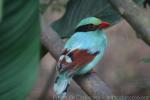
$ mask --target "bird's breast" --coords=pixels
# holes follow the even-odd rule
[[[99,33],[95,32],[97,33],[89,32],[80,32],[76,33],[73,37],[77,40],[75,41],[78,41],[72,44],[74,47],[80,47],[84,49],[89,48],[94,48],[92,47],[100,48],[101,49],[106,47],[107,43],[107,35],[106,37],[105,33]]]

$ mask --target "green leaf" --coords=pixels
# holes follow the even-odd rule
[[[49,4],[40,4],[40,12],[43,14],[49,6]]]
[[[142,59],[142,61],[146,63],[150,63],[150,58],[146,58]]]
[[[5,0],[3,7],[3,20],[0,24],[0,100],[24,100],[31,90],[36,80],[38,69],[39,64],[40,44],[40,35],[39,10],[38,12],[39,5],[38,0]]]
[[[2,10],[3,4],[3,0],[0,0],[0,23],[2,19]]]
[[[72,35],[74,31],[74,28],[80,20],[86,17],[93,16],[97,17],[103,20],[103,21],[107,21],[111,23],[112,24],[113,24],[120,20],[121,18],[119,14],[111,7],[110,3],[106,0],[70,0],[67,5],[65,14],[64,15],[62,18],[52,24],[53,29],[62,37],[65,38],[63,37],[68,37]],[[134,0],[140,2],[140,3],[144,0]]]

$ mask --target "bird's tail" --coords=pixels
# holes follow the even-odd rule
[[[62,100],[65,98],[68,88],[70,84],[71,78],[69,78],[63,75],[58,75],[60,76],[57,76],[54,84],[54,88],[53,88],[55,93],[56,93],[59,99]]]

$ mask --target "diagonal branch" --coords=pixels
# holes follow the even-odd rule
[[[87,75],[77,76],[74,78],[75,81],[84,91],[85,92],[93,99],[96,100],[100,99],[96,97],[99,97],[112,96],[111,90],[110,90],[102,80],[98,78],[99,77],[95,75],[97,74],[89,73]],[[42,24],[41,22],[43,30],[41,38],[42,42],[42,43],[48,50],[57,61],[59,57],[59,56],[64,45],[64,43],[60,38],[57,33],[53,31],[51,27],[49,27],[49,25],[45,22],[44,21],[43,17],[42,20]]]
[[[137,5],[131,0],[109,0],[114,8],[119,12],[122,17],[128,21],[128,22],[133,28],[137,33],[137,37],[138,35],[139,37],[140,38],[146,43],[150,46],[150,27],[149,29],[150,23],[150,17],[148,13],[149,12],[147,12],[142,8]]]

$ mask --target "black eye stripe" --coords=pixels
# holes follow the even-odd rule
[[[86,24],[88,25],[84,25],[79,27],[75,29],[75,32],[81,32],[94,31],[97,29],[97,26],[96,26],[92,24]]]

